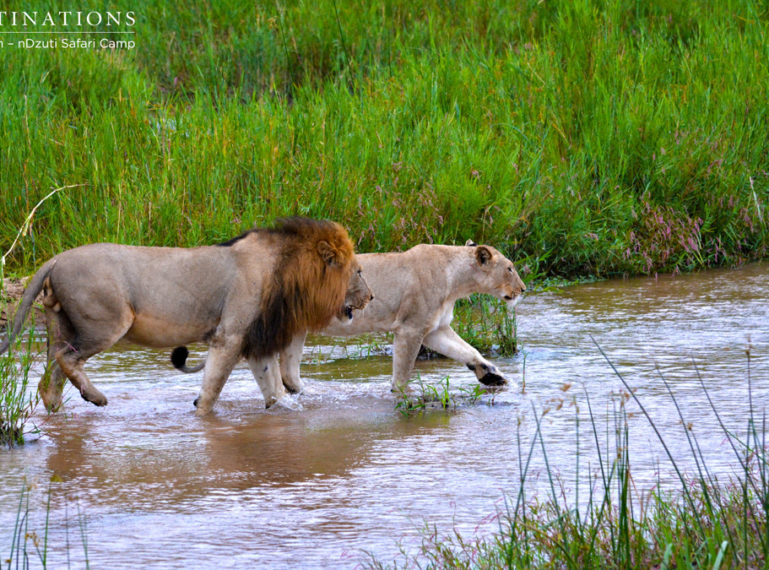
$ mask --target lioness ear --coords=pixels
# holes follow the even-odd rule
[[[325,240],[320,240],[317,245],[317,251],[320,256],[327,265],[332,266],[338,264],[337,253],[335,249]]]
[[[479,264],[483,265],[490,261],[492,257],[492,252],[487,247],[483,246],[478,246],[475,253],[476,258]]]
[[[469,246],[473,247],[477,246],[477,244],[471,240],[467,240],[465,244],[465,246]]]

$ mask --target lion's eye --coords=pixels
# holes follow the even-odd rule
[[[513,271],[512,267],[508,267],[508,271],[512,273]]]

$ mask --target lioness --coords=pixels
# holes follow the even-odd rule
[[[60,407],[65,376],[77,387],[84,399],[98,406],[107,405],[107,398],[92,385],[83,368],[87,359],[123,339],[149,347],[169,347],[202,341],[210,346],[201,391],[195,402],[198,416],[210,412],[234,366],[245,357],[263,392],[267,407],[276,401],[274,356],[295,336],[326,325],[332,317],[348,318],[352,308],[364,307],[372,295],[364,281],[347,232],[338,223],[301,218],[280,219],[274,228],[252,230],[220,245],[188,248],[143,247],[102,243],[83,246],[63,252],[45,263],[31,280],[17,312],[10,336],[0,347],[1,354],[19,332],[30,307],[42,289],[48,333],[48,371],[37,387],[48,410],[55,411]],[[357,290],[356,299],[345,298],[347,290]]]
[[[421,244],[401,253],[358,254],[358,258],[375,298],[350,321],[334,318],[321,334],[348,336],[369,332],[394,332],[392,390],[399,390],[407,385],[421,345],[463,363],[474,372],[479,381],[487,385],[502,385],[507,381],[498,369],[458,335],[450,326],[455,301],[474,293],[488,293],[513,306],[526,288],[515,269],[513,263],[493,247],[469,242],[464,246],[453,246]],[[302,389],[299,368],[306,334],[301,333],[280,353],[280,370],[283,384],[292,393]]]

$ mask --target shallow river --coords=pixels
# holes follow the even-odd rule
[[[611,281],[528,295],[517,308],[521,354],[495,362],[515,383],[505,390],[470,403],[466,395],[477,384],[472,373],[451,360],[419,362],[421,380],[437,384],[448,375],[457,408],[405,415],[395,408],[396,399],[389,391],[390,356],[365,356],[369,349],[354,343],[341,350],[332,339],[317,338],[305,353],[305,392],[290,401],[296,409],[264,410],[259,391],[245,366],[234,371],[211,417],[199,419],[192,413],[201,375],[180,375],[168,364],[168,352],[119,348],[91,359],[87,368],[94,383],[110,400],[106,409],[84,403],[70,387],[64,413],[34,417],[43,434],[24,447],[0,452],[0,560],[10,554],[21,489],[31,483],[27,527],[42,536],[49,512],[48,561],[50,567],[81,566],[86,556],[94,568],[263,567],[353,567],[370,560],[369,553],[385,563],[398,558],[400,548],[415,554],[426,522],[445,535],[458,529],[467,540],[497,531],[506,498],[514,500],[520,483],[518,440],[526,455],[542,412],[542,437],[549,464],[569,502],[582,504],[599,464],[586,406],[588,393],[604,456],[613,445],[614,410],[620,406],[622,384],[596,346],[596,342],[636,391],[683,470],[693,475],[694,466],[681,423],[659,375],[668,380],[713,472],[726,480],[738,465],[696,380],[695,364],[726,424],[744,434],[748,412],[748,347],[754,408],[762,414],[769,399],[769,264],[754,264],[740,269],[654,279]],[[658,483],[676,488],[674,472],[647,421],[632,400],[625,405],[629,413],[631,471],[638,490],[648,490]],[[549,493],[541,445],[536,445],[526,485],[544,501]]]

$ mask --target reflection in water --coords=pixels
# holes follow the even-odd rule
[[[0,549],[9,547],[23,481],[35,483],[30,508],[30,528],[43,529],[51,475],[50,565],[66,565],[68,539],[73,566],[84,559],[78,539],[81,523],[86,525],[89,561],[96,567],[134,566],[171,569],[194,560],[196,566],[355,566],[369,551],[386,560],[419,543],[419,529],[425,519],[447,533],[456,528],[468,537],[495,532],[506,494],[514,495],[519,485],[519,447],[527,454],[536,426],[533,415],[548,410],[541,424],[548,459],[571,497],[577,491],[575,470],[579,453],[581,498],[598,463],[593,433],[589,432],[585,392],[589,395],[606,454],[621,385],[593,343],[591,335],[634,387],[685,470],[694,469],[679,420],[659,376],[669,380],[714,473],[727,478],[736,464],[719,430],[694,372],[695,362],[726,423],[744,432],[747,413],[747,346],[751,346],[751,373],[755,406],[762,412],[769,395],[769,265],[759,264],[732,271],[718,271],[685,276],[601,282],[552,293],[531,294],[517,307],[522,354],[498,362],[508,377],[527,380],[525,394],[516,385],[473,406],[406,417],[394,409],[394,397],[389,391],[390,357],[380,355],[360,360],[360,346],[339,350],[335,341],[318,337],[307,350],[306,391],[295,399],[302,409],[264,410],[259,390],[244,367],[234,372],[211,418],[195,418],[192,403],[199,387],[200,375],[179,375],[169,366],[167,352],[120,348],[89,361],[92,379],[111,401],[105,409],[94,408],[71,394],[64,413],[38,419],[45,433],[38,441],[19,449],[0,452]],[[675,483],[672,471],[645,420],[637,414],[630,418],[632,470],[638,488]],[[474,374],[449,360],[418,362],[421,379],[437,383],[449,374],[453,393],[476,385]],[[533,457],[528,484],[545,500],[549,489],[540,450]]]

